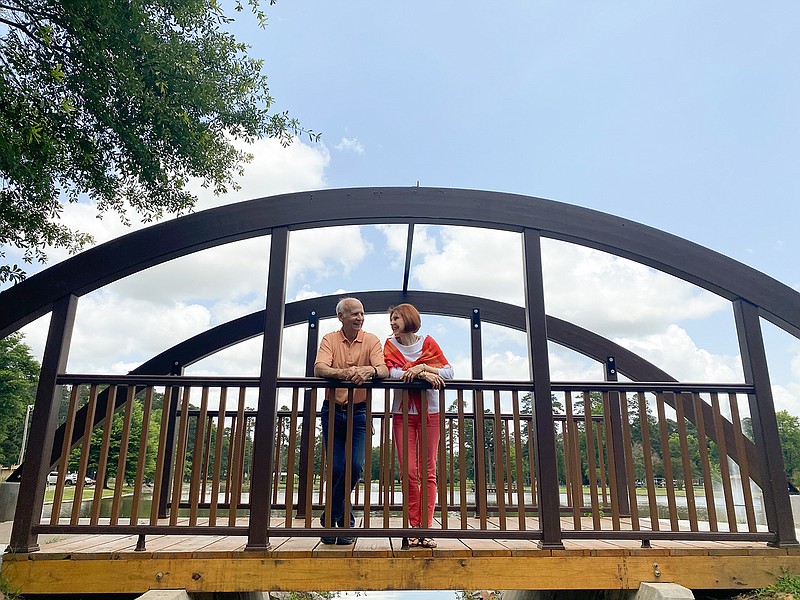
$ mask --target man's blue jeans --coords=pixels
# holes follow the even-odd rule
[[[362,403],[353,406],[352,449],[352,463],[351,480],[347,486],[345,480],[347,420],[347,406],[337,406],[334,413],[333,456],[327,458],[332,461],[332,482],[328,490],[331,498],[333,526],[344,527],[345,493],[350,494],[360,479],[362,474],[365,456],[366,420],[366,405]],[[328,447],[329,406],[335,403],[326,401],[323,405],[321,416],[323,438],[326,452]],[[351,508],[349,519],[351,528],[355,526],[355,519]],[[326,527],[324,513],[321,520],[322,525]]]

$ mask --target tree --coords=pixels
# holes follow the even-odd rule
[[[28,405],[34,403],[40,368],[40,364],[31,356],[31,349],[24,343],[22,334],[16,333],[0,340],[0,463],[6,465],[16,464],[20,455],[25,413]]]
[[[268,135],[288,145],[293,135],[308,134],[313,141],[319,138],[284,112],[271,111],[273,102],[260,61],[246,56],[247,47],[223,29],[232,20],[216,0],[189,0],[128,2],[85,0],[8,0],[0,4],[0,259],[8,246],[22,250],[24,262],[46,262],[45,247],[52,246],[76,251],[91,241],[91,237],[57,222],[65,204],[88,196],[100,212],[115,210],[125,222],[128,208],[140,214],[145,222],[190,210],[197,199],[186,187],[193,177],[220,194],[235,185],[234,178],[250,155],[233,144],[234,139],[249,142]],[[0,281],[20,281],[26,274],[17,264],[0,266]],[[262,28],[267,22],[258,0],[247,1]],[[244,11],[240,0],[233,8]]]
[[[786,410],[781,410],[776,413],[779,435],[787,477],[795,486],[800,485],[800,418],[793,416]]]

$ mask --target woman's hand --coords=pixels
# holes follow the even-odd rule
[[[443,378],[436,373],[429,372],[423,371],[419,378],[424,381],[430,383],[433,388],[436,389],[444,388],[445,384]]]
[[[402,377],[402,382],[409,383],[416,379],[420,371],[420,370],[415,367],[413,367],[403,372]]]
[[[415,379],[420,377],[422,373],[424,373],[426,369],[426,365],[416,365],[411,367],[407,370],[403,372],[402,378],[404,382],[409,383]]]

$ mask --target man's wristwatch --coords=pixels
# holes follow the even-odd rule
[[[372,377],[373,378],[377,377],[378,376],[378,372],[377,367],[376,368],[373,364],[374,373]]]

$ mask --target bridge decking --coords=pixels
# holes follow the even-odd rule
[[[40,535],[40,552],[4,555],[2,566],[3,576],[22,593],[62,592],[67,593],[140,593],[149,589],[184,589],[197,591],[438,589],[636,589],[641,582],[676,582],[693,589],[748,589],[770,585],[785,571],[800,572],[800,548],[772,548],[761,542],[701,542],[654,540],[648,549],[635,540],[564,540],[564,549],[541,549],[535,541],[503,539],[500,530],[496,539],[437,538],[438,548],[402,548],[401,538],[360,538],[350,546],[322,545],[317,537],[272,537],[270,550],[245,551],[245,536],[149,535],[145,551],[136,551],[137,535]],[[283,523],[276,518],[271,525],[279,528]],[[532,529],[537,519],[529,519]],[[565,528],[572,519],[564,519]]]

